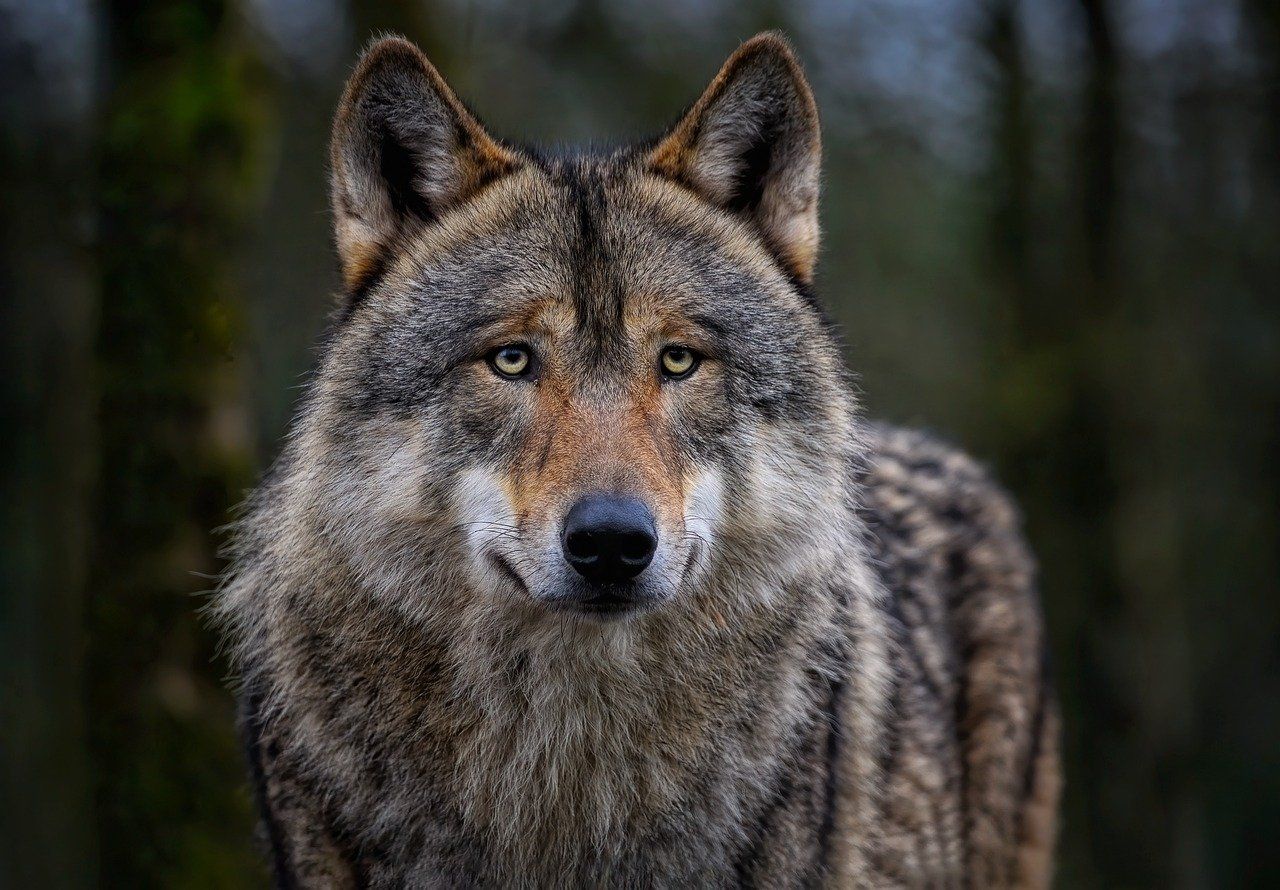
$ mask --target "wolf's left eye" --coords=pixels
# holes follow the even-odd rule
[[[682,346],[668,346],[661,353],[661,364],[663,375],[669,379],[681,379],[690,375],[696,368],[699,362],[699,357],[693,350]]]
[[[525,345],[513,344],[500,347],[491,352],[488,359],[490,365],[499,375],[510,378],[517,378],[526,374],[530,369],[532,362],[530,350]]]

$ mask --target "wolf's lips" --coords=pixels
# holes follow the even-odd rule
[[[601,594],[573,604],[578,608],[591,611],[608,613],[626,611],[642,606],[642,602],[634,597],[608,593]]]
[[[547,603],[559,611],[605,619],[618,618],[647,611],[661,600],[642,588],[628,584],[624,585],[612,585],[605,587],[574,585],[572,594],[553,599]]]
[[[490,561],[500,575],[512,583],[518,592],[529,594],[529,588],[522,578],[504,557],[498,554],[491,554]]]

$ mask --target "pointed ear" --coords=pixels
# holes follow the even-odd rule
[[[702,96],[650,153],[647,160],[654,171],[689,187],[717,206],[742,214],[754,222],[779,260],[798,280],[807,283],[812,279],[819,239],[817,215],[821,153],[818,114],[809,84],[787,41],[777,33],[763,33],[744,43],[728,60]]]
[[[481,187],[515,169],[520,159],[488,135],[418,48],[402,38],[385,38],[367,48],[347,86],[336,116],[331,144],[332,200],[336,240],[344,281],[349,290],[359,287],[383,259],[384,253],[398,237],[429,222],[472,197]]]

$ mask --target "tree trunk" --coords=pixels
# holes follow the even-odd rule
[[[84,888],[94,886],[96,860],[91,815],[91,792],[85,742],[83,628],[86,539],[93,460],[92,329],[97,293],[87,248],[91,210],[90,120],[94,51],[91,26],[82,10],[82,29],[65,28],[74,52],[37,59],[43,48],[17,42],[24,16],[29,25],[46,13],[36,7],[12,11],[14,31],[0,38],[0,71],[5,72],[6,108],[14,114],[0,126],[0,327],[0,545],[0,832],[0,886]]]
[[[230,263],[252,200],[260,113],[259,73],[228,1],[176,4],[162,0],[115,0],[106,5],[110,87],[103,115],[99,170],[101,310],[96,340],[102,480],[97,493],[90,581],[90,700],[103,883],[112,886],[248,886],[262,882],[252,843],[252,815],[225,677],[212,634],[198,612],[220,566],[212,530],[226,523],[253,474],[251,423],[243,406],[237,336],[243,309]]]

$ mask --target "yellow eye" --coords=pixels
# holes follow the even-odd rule
[[[692,373],[698,365],[699,359],[696,353],[687,347],[679,346],[667,346],[661,354],[661,364],[664,375],[671,379],[677,379],[685,377]]]
[[[489,363],[496,372],[505,377],[513,378],[525,375],[529,370],[532,363],[530,351],[527,347],[520,345],[508,345],[499,348],[490,354]]]

